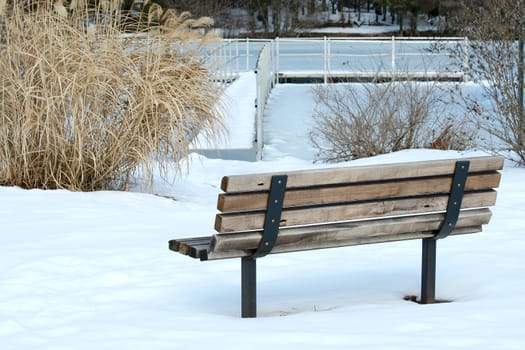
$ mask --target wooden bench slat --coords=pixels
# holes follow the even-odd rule
[[[210,248],[210,243],[206,244],[192,246],[190,250],[188,255],[193,258],[204,260],[207,260],[207,254]],[[204,255],[206,258],[202,259]]]
[[[398,234],[373,237],[364,237],[360,239],[354,239],[346,241],[328,241],[318,242],[314,245],[309,246],[303,245],[299,246],[295,245],[283,245],[275,247],[270,254],[286,253],[291,252],[298,252],[306,250],[333,248],[348,246],[368,244],[393,242],[398,241],[429,238],[434,236],[435,232],[429,231],[425,232],[416,232],[404,234]],[[253,250],[231,250],[227,251],[210,251],[207,256],[207,260],[212,260],[247,257],[253,254]],[[456,235],[476,233],[482,231],[482,226],[469,226],[467,227],[456,227],[451,233],[451,235]]]
[[[204,244],[200,245],[198,245],[186,246],[185,244],[183,249],[179,250],[179,253],[195,258],[200,259],[201,255],[201,252],[204,252],[206,255],[209,248],[209,243],[208,245]]]
[[[212,240],[212,236],[206,236],[204,237],[200,237],[186,238],[174,240],[169,241],[169,249],[180,253],[186,255],[196,258],[200,258],[200,250],[209,250]]]
[[[379,183],[370,183],[308,188],[304,189],[291,189],[286,192],[283,208],[321,204],[339,203],[346,202],[384,198],[389,198],[446,193],[450,192],[453,176],[443,177],[390,181]],[[248,192],[240,194],[219,194],[217,209],[223,212],[236,212],[254,210],[263,210],[267,207],[269,192],[256,193]],[[467,180],[466,187],[467,191],[495,188],[499,186],[501,174],[497,172],[470,175]]]
[[[422,232],[417,232],[397,234],[390,234],[378,236],[363,237],[359,239],[353,239],[346,241],[330,241],[310,242],[310,244],[296,245],[283,245],[276,249],[274,253],[281,253],[295,251],[302,251],[319,249],[334,248],[357,245],[377,243],[384,243],[407,240],[430,238],[435,235],[435,231],[420,231]],[[476,233],[482,231],[482,226],[469,226],[465,227],[456,227],[450,235],[455,235]]]
[[[290,226],[353,220],[369,218],[413,214],[417,212],[425,213],[445,211],[448,203],[448,195],[437,195],[432,196],[390,200],[382,200],[369,202],[344,204],[331,206],[324,206],[302,209],[288,209],[282,211],[280,227]],[[265,214],[257,212],[245,212],[247,213],[223,214],[216,215],[215,230],[221,233],[263,229]],[[496,199],[496,192],[491,190],[482,192],[466,193],[462,203],[461,209],[494,206]]]
[[[169,249],[173,251],[179,251],[181,244],[187,244],[198,243],[204,241],[205,241],[211,237],[209,236],[204,236],[202,237],[196,237],[184,238],[172,240],[169,241]]]
[[[366,238],[393,235],[400,235],[415,232],[426,232],[439,230],[445,217],[444,213],[421,215],[395,218],[366,220],[332,224],[280,229],[274,248],[283,245],[293,245],[318,244],[323,241],[340,242],[344,245],[349,245],[345,242],[353,240],[360,240]],[[261,230],[256,232],[240,232],[225,234],[217,234],[212,237],[211,249],[215,252],[232,250],[257,249],[262,236]],[[456,227],[465,227],[480,226],[489,222],[491,215],[490,209],[484,208],[483,209],[465,210],[461,212]]]
[[[272,175],[288,175],[288,188],[317,186],[343,183],[347,184],[359,182],[377,181],[385,179],[397,179],[434,176],[449,175],[454,173],[455,165],[454,160],[447,160],[441,160],[362,166],[357,166],[349,168],[316,169],[305,171],[299,171],[275,173],[226,176],[221,180],[221,189],[226,192],[263,191],[269,190]],[[500,170],[503,168],[504,158],[498,156],[488,157],[462,158],[457,160],[470,160],[469,173]]]

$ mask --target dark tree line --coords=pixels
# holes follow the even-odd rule
[[[246,32],[250,35],[261,34],[275,36],[295,33],[297,29],[304,29],[329,25],[359,26],[365,23],[365,18],[371,24],[399,24],[401,33],[416,34],[422,18],[435,19],[440,25],[440,30],[447,34],[455,34],[458,17],[465,17],[464,9],[486,7],[490,0],[219,0],[213,1],[203,0],[13,0],[7,0],[7,4],[17,3],[25,3],[27,8],[31,10],[44,6],[52,7],[53,3],[60,2],[67,8],[73,3],[84,3],[95,8],[110,3],[120,7],[119,15],[140,21],[147,17],[148,10],[155,4],[164,9],[174,9],[179,13],[187,10],[194,17],[210,17],[214,19],[216,27],[224,29],[226,36]]]
[[[399,23],[401,32],[407,31],[412,34],[416,33],[419,15],[424,15],[430,18],[439,16],[445,23],[444,30],[450,31],[447,20],[450,16],[456,16],[464,3],[478,0],[235,0],[220,0],[216,1],[198,0],[153,0],[161,5],[191,12],[195,16],[209,16],[214,18],[218,27],[225,28],[247,28],[252,34],[256,31],[279,35],[301,28],[327,25],[327,15],[341,14],[335,23],[348,26],[363,24],[363,13],[375,13],[375,23]],[[352,19],[348,19],[351,11]]]

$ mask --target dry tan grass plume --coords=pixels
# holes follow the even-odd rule
[[[179,164],[179,160],[188,153],[188,143],[199,129],[214,137],[221,133],[221,115],[218,101],[221,91],[211,80],[208,71],[197,55],[184,48],[183,33],[179,31],[146,31],[139,35],[121,35],[117,22],[91,23],[97,30],[86,31],[88,14],[77,9],[76,16],[63,16],[71,10],[72,2],[56,2],[55,11],[27,12],[15,7],[5,21],[2,36],[0,66],[0,185],[14,185],[26,188],[64,188],[74,190],[123,189],[127,187],[139,168],[143,174],[150,175],[158,169],[163,173]],[[197,35],[191,32],[192,40]]]

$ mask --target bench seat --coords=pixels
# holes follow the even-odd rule
[[[280,253],[366,244],[428,238],[433,237],[443,221],[445,213],[423,215],[337,223],[285,229],[279,230],[277,241],[271,253]],[[209,236],[174,240],[170,241],[170,249],[203,261],[210,260],[246,257],[251,255],[258,246],[262,236],[262,231],[251,231],[253,232],[218,234]],[[481,226],[488,223],[492,215],[488,208],[463,211],[451,235],[455,235],[481,232]]]

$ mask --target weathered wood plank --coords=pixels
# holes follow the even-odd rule
[[[481,157],[415,162],[348,167],[289,172],[227,176],[223,177],[221,184],[221,189],[226,192],[236,192],[268,190],[272,175],[284,174],[288,175],[288,188],[316,186],[332,184],[361,182],[382,180],[387,178],[396,179],[431,176],[449,175],[453,173],[456,161],[465,160],[470,160],[469,173],[499,170],[503,168],[504,157],[494,156]]]
[[[285,228],[279,230],[278,237],[274,247],[282,245],[314,246],[316,244],[322,245],[324,241],[335,242],[340,242],[344,245],[353,240],[361,240],[367,238],[406,234],[417,232],[437,231],[441,227],[445,213],[423,215],[381,219],[366,220],[333,224],[301,227]],[[247,250],[256,249],[259,245],[262,235],[261,231],[255,232],[240,232],[214,235],[212,241],[210,249],[215,252],[233,250]],[[480,226],[489,222],[492,213],[488,208],[462,211],[456,225],[457,228],[464,227]]]
[[[287,190],[285,197],[283,208],[321,204],[337,203],[384,198],[391,198],[446,193],[450,192],[453,177],[443,177],[403,180],[392,181],[377,183],[366,183],[338,186],[319,187]],[[219,194],[217,209],[223,212],[236,212],[252,210],[266,210],[268,199],[268,192],[258,193],[249,192],[241,194]],[[466,191],[489,189],[498,187],[500,182],[501,174],[497,172],[485,174],[473,174],[467,178]]]
[[[209,243],[207,244],[191,245],[181,244],[181,246],[178,252],[184,255],[187,255],[194,258],[199,258],[200,256],[200,251],[205,251],[209,250],[210,245]]]
[[[178,252],[180,244],[181,243],[177,240],[170,240],[169,243],[169,249],[173,251]]]
[[[424,231],[420,232],[416,232],[404,234],[397,234],[377,236],[363,237],[359,239],[353,239],[346,241],[333,241],[311,242],[309,244],[305,243],[301,245],[284,245],[280,246],[280,249],[276,249],[275,253],[279,253],[292,251],[291,248],[295,251],[301,251],[321,249],[342,247],[345,246],[351,246],[376,243],[385,243],[406,240],[429,238],[434,236],[434,231]],[[454,230],[453,235],[474,233],[482,231],[482,226],[469,226],[467,227],[459,227]]]
[[[287,209],[282,212],[280,225],[281,227],[354,220],[381,217],[445,211],[448,203],[448,196],[444,195],[426,197],[388,200],[359,203],[355,203],[299,209]],[[237,214],[216,214],[215,230],[222,233],[239,231],[258,230],[263,228],[265,213],[252,212]],[[496,199],[496,191],[490,191],[466,193],[462,202],[462,209],[494,206]]]
[[[209,249],[212,241],[212,235],[207,237],[200,237],[185,239],[178,240],[177,243],[173,243],[174,246],[177,245],[177,251],[182,254],[190,256],[198,259],[198,251],[205,249]],[[170,241],[170,249],[172,244]]]
[[[198,244],[204,242],[208,242],[208,244],[211,240],[211,236],[206,236],[202,237],[195,237],[183,238],[169,241],[169,249],[175,251],[179,251],[181,244],[188,245],[194,244]]]
[[[208,244],[203,244],[201,245],[196,245],[191,247],[188,255],[192,257],[193,258],[204,260],[207,260],[205,259],[201,259],[202,255],[201,255],[203,251],[207,257],[207,251],[209,251],[210,247],[210,245]]]
[[[338,242],[328,241],[312,246],[282,245],[274,248],[271,253],[272,254],[284,253],[318,249],[334,248],[346,246],[380,243],[385,243],[406,240],[430,238],[434,236],[434,232],[416,232],[414,233],[406,234],[388,235],[384,236],[363,238],[359,240],[354,239],[346,242]],[[231,250],[229,251],[211,251],[208,253],[207,260],[213,260],[244,257],[252,255],[254,251],[244,250]],[[471,227],[463,227],[454,229],[451,233],[451,236],[465,234],[470,234],[483,231],[481,226],[473,226]]]

